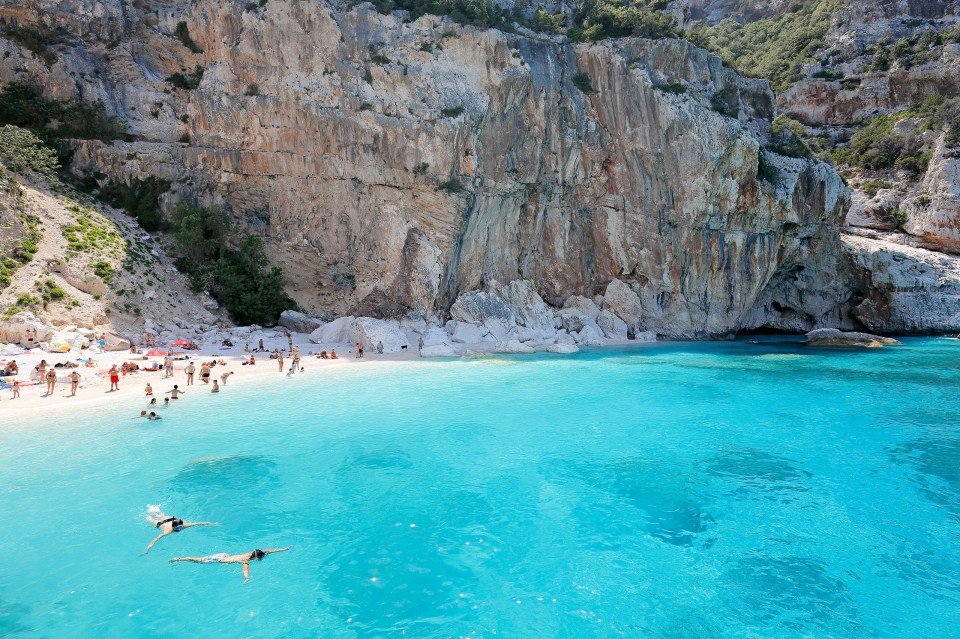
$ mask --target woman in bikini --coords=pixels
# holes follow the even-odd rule
[[[156,538],[151,541],[143,554],[147,554],[158,541],[165,536],[179,532],[188,527],[197,526],[213,525],[213,522],[193,522],[189,523],[176,517],[168,516],[158,511],[147,515],[147,521],[155,525],[161,532]]]
[[[229,555],[225,553],[219,553],[212,555],[201,557],[190,557],[174,558],[169,561],[173,562],[178,562],[185,561],[205,564],[218,563],[222,564],[239,563],[243,565],[244,584],[249,581],[249,562],[253,560],[261,561],[268,554],[284,552],[292,548],[289,546],[282,549],[270,549],[264,550],[256,549],[251,552],[235,555]]]

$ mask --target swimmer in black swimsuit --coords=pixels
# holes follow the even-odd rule
[[[158,511],[147,515],[147,521],[155,525],[157,529],[161,530],[161,534],[156,537],[148,546],[144,554],[147,554],[156,543],[163,537],[180,531],[186,528],[194,526],[213,525],[213,522],[194,522],[188,523],[176,517],[168,516]]]

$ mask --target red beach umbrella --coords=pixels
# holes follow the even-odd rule
[[[166,356],[168,352],[161,350],[152,350],[148,352],[145,354],[148,356]]]
[[[190,345],[190,342],[188,340],[180,339],[171,343],[171,346],[180,347],[185,347]]]

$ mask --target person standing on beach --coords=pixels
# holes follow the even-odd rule
[[[27,349],[32,349],[34,344],[35,334],[32,329],[28,328],[25,333],[27,344]]]
[[[18,380],[15,380],[12,385],[12,399],[18,398],[20,395],[20,384]]]
[[[55,370],[51,369],[46,373],[45,379],[46,381],[46,391],[45,395],[48,396],[54,394],[55,387],[57,380],[57,376]]]
[[[361,342],[357,342],[359,343],[356,343],[356,358],[362,358],[363,356],[363,346]]]
[[[109,371],[110,383],[111,383],[109,392],[119,390],[119,372],[117,366],[113,365]]]
[[[43,358],[36,368],[39,374],[39,380],[43,381],[47,378],[45,377],[48,364]]]
[[[200,374],[201,380],[206,384],[208,383],[211,375],[211,368],[209,364],[205,362],[201,365]]]
[[[293,343],[292,334],[288,331],[286,331],[286,335],[288,340],[288,348],[292,355],[293,349]]]
[[[258,342],[258,352],[264,352],[264,343],[262,337]]]
[[[78,387],[79,382],[81,377],[79,373],[75,370],[70,374],[71,388],[71,397],[76,395]]]
[[[422,336],[418,338],[418,352],[422,358],[422,351],[424,347],[424,340]]]
[[[186,374],[187,381],[186,383],[188,386],[193,384],[193,380],[196,369],[194,363],[191,361],[184,370]]]
[[[283,373],[283,365],[284,359],[282,354],[278,354],[277,361],[278,359],[278,368],[279,372]]]
[[[173,363],[172,358],[166,357],[164,360],[164,366],[165,374],[164,378],[168,378],[173,377]]]

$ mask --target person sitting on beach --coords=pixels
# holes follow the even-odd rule
[[[234,373],[231,371],[227,371],[221,375],[221,383],[222,385],[226,385],[227,381],[227,379]]]
[[[220,392],[220,388],[219,387],[217,379],[213,379],[212,384],[211,393],[216,393]]]
[[[153,390],[151,385],[148,381],[145,388],[145,392],[147,397],[152,397],[153,395]]]
[[[222,341],[222,347],[233,347],[234,345],[232,341],[228,338]]]
[[[16,375],[20,372],[18,366],[15,361],[10,361],[6,366],[3,372],[3,376],[11,376]]]
[[[87,359],[87,360],[84,364],[85,367],[88,367],[92,368],[96,367],[96,363],[94,359],[91,357]]]
[[[156,543],[165,536],[182,531],[183,529],[195,526],[202,526],[213,525],[213,522],[186,522],[180,518],[168,516],[158,511],[147,515],[147,521],[155,525],[161,532],[148,546],[143,555],[147,554]]]
[[[255,560],[259,561],[269,554],[284,552],[290,550],[291,546],[281,549],[270,549],[264,550],[256,549],[251,552],[235,555],[229,555],[225,553],[220,553],[202,557],[188,557],[172,558],[170,562],[182,562],[184,561],[205,564],[221,563],[219,564],[239,563],[243,565],[244,584],[248,582],[250,578],[249,569],[249,562]]]
[[[384,350],[383,344],[381,339],[377,344],[376,349],[378,354],[383,354]]]
[[[129,352],[131,354],[137,354],[138,351],[137,350],[136,346],[133,344],[132,343]]]
[[[221,359],[216,363],[221,366],[226,366],[227,364],[225,360],[223,359]]]
[[[168,391],[165,393],[171,395],[171,398],[176,400],[180,397],[178,396],[185,393],[182,391],[178,388],[178,385],[174,385],[172,390]]]
[[[326,350],[324,348],[323,350],[322,350],[315,356],[319,359],[327,359],[329,358]]]
[[[331,349],[330,355],[330,359],[338,359],[338,356],[335,349]]]

